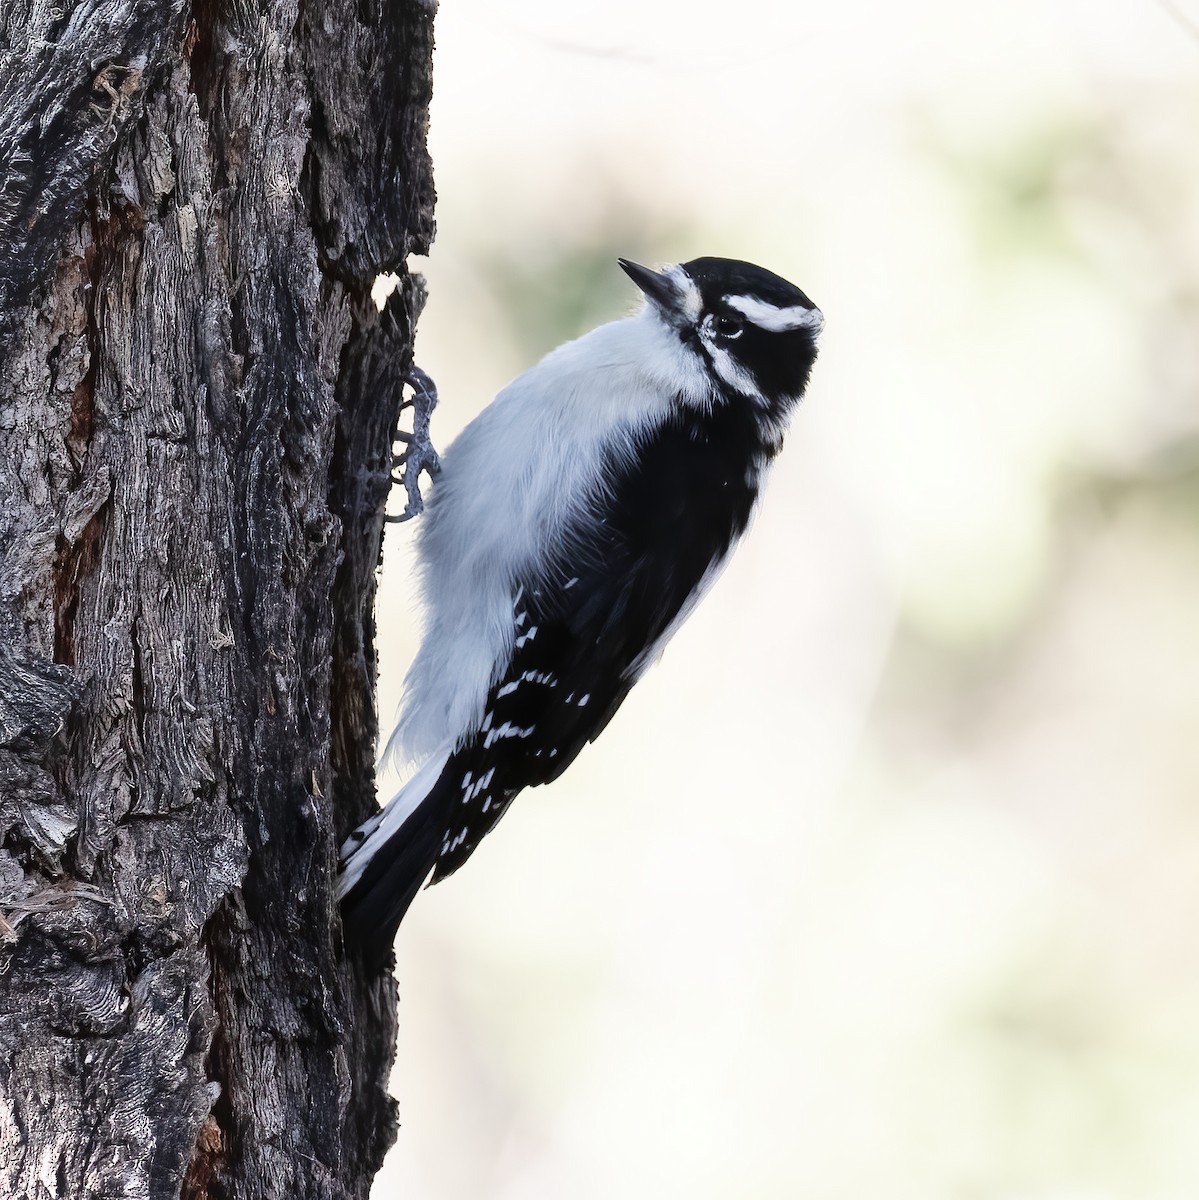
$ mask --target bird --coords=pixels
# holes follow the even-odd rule
[[[337,890],[347,939],[387,948],[426,877],[437,883],[460,869],[523,789],[552,782],[604,730],[630,691],[715,580],[749,526],[769,467],[808,384],[825,318],[802,290],[770,270],[735,259],[700,257],[656,270],[622,258],[618,263],[642,295],[640,309],[559,346],[508,385],[445,449],[415,541],[425,618],[423,638],[406,677],[399,719],[380,758],[407,764],[414,772],[390,802],[351,834],[341,848]]]

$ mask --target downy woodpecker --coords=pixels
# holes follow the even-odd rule
[[[339,891],[348,935],[387,945],[427,875],[436,883],[461,867],[522,789],[552,781],[602,732],[630,690],[715,579],[750,522],[764,478],[807,383],[824,318],[803,292],[776,274],[745,262],[707,257],[655,271],[622,259],[619,263],[646,298],[640,311],[557,348],[505,388],[446,450],[417,539],[426,621],[424,639],[406,678],[403,711],[385,752],[415,765],[415,773],[386,807],[355,831],[343,846]]]

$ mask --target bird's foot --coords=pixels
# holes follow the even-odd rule
[[[404,381],[412,390],[412,397],[401,402],[393,437],[393,447],[397,443],[404,447],[396,454],[393,449],[392,465],[392,482],[404,486],[407,499],[404,511],[397,515],[389,515],[386,519],[391,522],[404,522],[420,514],[424,508],[419,478],[422,471],[434,479],[440,470],[439,457],[430,440],[429,425],[431,415],[438,402],[437,390],[431,378],[414,364],[405,375]],[[398,428],[399,418],[407,408],[413,409],[413,428],[410,433]]]

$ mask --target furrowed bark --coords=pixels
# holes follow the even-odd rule
[[[343,957],[333,892],[336,841],[374,802],[374,584],[389,477],[391,431],[423,294],[403,264],[432,240],[433,187],[425,146],[433,8],[410,0],[202,1],[92,0],[54,9],[37,0],[0,0],[0,1195],[39,1197],[364,1197],[395,1129],[386,1087],[397,1015],[390,973]],[[383,314],[369,300],[377,272],[403,277]]]

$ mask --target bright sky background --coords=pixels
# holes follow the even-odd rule
[[[552,789],[524,794],[460,875],[418,899],[399,937],[401,1137],[374,1194],[411,1200],[728,1200],[1189,1200],[1199,1194],[1199,513],[1199,337],[1199,5],[1178,0],[849,3],[457,3],[438,14],[432,144],[440,201],[417,357],[442,388],[434,437],[441,445],[538,353],[635,302],[614,255],[659,262],[711,253],[750,258],[793,279],[826,313],[821,361],[754,530],[733,566],[603,737]],[[381,604],[381,713],[392,713],[413,640],[404,530],[390,533]]]

